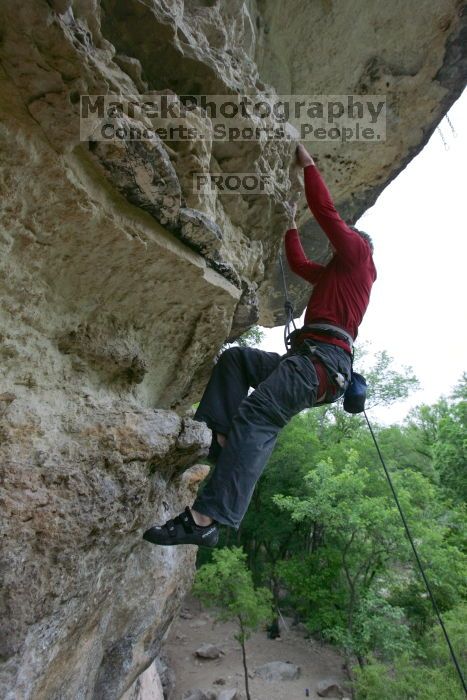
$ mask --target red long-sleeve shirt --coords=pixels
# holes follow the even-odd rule
[[[316,166],[310,165],[304,168],[305,192],[308,204],[315,218],[327,236],[336,253],[326,266],[307,259],[296,228],[288,230],[285,239],[285,246],[288,262],[291,270],[312,284],[313,288],[305,314],[305,324],[316,322],[324,322],[343,328],[355,339],[358,333],[358,329],[368,305],[372,285],[377,275],[369,244],[347,225],[341,218],[335,208],[327,188]],[[322,336],[322,339],[348,349],[347,345],[337,339]]]

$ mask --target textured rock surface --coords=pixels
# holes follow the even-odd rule
[[[217,700],[236,700],[240,698],[239,691],[235,688],[227,688],[220,691],[217,697]]]
[[[200,646],[195,652],[195,656],[205,659],[216,659],[220,657],[223,653],[221,649],[215,645],[207,643]]]
[[[267,681],[281,681],[294,680],[300,676],[300,667],[292,663],[279,661],[274,661],[263,665],[255,669],[255,674]]]
[[[0,443],[2,528],[1,697],[110,699],[142,692],[136,677],[153,663],[180,599],[190,585],[195,555],[193,549],[159,550],[141,542],[142,528],[181,509],[206,471],[200,466],[184,472],[206,449],[209,437],[202,427],[174,412],[196,400],[217,351],[228,336],[235,337],[258,318],[270,325],[282,314],[276,255],[287,218],[285,202],[290,193],[291,142],[222,143],[213,141],[110,144],[80,142],[78,111],[80,94],[237,94],[276,90],[282,93],[388,93],[388,141],[380,146],[316,144],[315,153],[343,214],[354,219],[422,146],[465,82],[465,21],[455,0],[421,0],[416,8],[403,1],[362,3],[356,16],[354,4],[294,2],[294,15],[280,2],[215,2],[136,0],[2,0],[0,22],[0,190],[3,202],[0,217],[0,359],[4,375],[0,393]],[[274,191],[267,195],[194,194],[190,175],[194,172],[260,172],[273,176]],[[309,222],[303,228],[309,254],[326,255],[322,239]],[[294,282],[292,293],[299,307],[305,300],[303,288]],[[194,111],[187,121],[210,126],[205,114]]]
[[[206,691],[199,689],[190,690],[183,694],[182,700],[216,700],[217,693],[210,691]]]
[[[164,692],[162,684],[160,680],[156,666],[153,664],[139,676],[131,688],[121,696],[122,700],[164,700]]]
[[[328,678],[320,681],[316,687],[316,691],[319,697],[340,698],[344,698],[344,692],[339,683],[339,682],[334,679]]]
[[[183,694],[182,700],[238,700],[241,696],[236,688],[227,688],[218,692],[214,691],[197,689],[190,690]]]
[[[59,697],[64,685],[70,698],[84,697],[90,684],[96,698],[117,698],[157,654],[159,644],[182,596],[191,582],[195,553],[193,546],[169,550],[152,547],[141,540],[141,530],[155,518],[164,521],[191,499],[207,468],[201,464],[183,471],[207,446],[210,434],[204,426],[170,412],[151,409],[139,410],[122,401],[99,407],[91,400],[76,399],[65,413],[50,409],[41,415],[18,396],[7,408],[2,418],[3,513],[4,517],[2,562],[4,614],[2,618],[2,657],[7,658],[1,678],[13,690],[2,697]],[[20,669],[15,665],[17,653],[23,656]]]

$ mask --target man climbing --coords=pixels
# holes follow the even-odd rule
[[[305,194],[312,213],[330,241],[333,257],[326,266],[307,259],[294,221],[284,237],[288,262],[292,270],[313,285],[302,329],[295,333],[291,352],[283,356],[250,348],[234,347],[224,351],[216,364],[194,418],[203,421],[211,428],[213,437],[209,455],[215,466],[210,477],[193,506],[163,525],[150,527],[142,536],[149,542],[162,545],[194,544],[214,547],[219,539],[219,523],[238,528],[246,512],[256,483],[270,456],[280,431],[295,414],[314,405],[333,402],[342,396],[350,379],[352,346],[367,307],[376,272],[372,257],[373,247],[369,236],[346,224],[337,213],[325,184],[312,158],[303,146],[299,144],[296,155],[297,164],[304,169]],[[251,386],[255,390],[248,395]]]

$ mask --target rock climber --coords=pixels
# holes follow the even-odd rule
[[[333,256],[326,266],[308,259],[302,247],[295,220],[295,207],[292,207],[293,219],[285,235],[285,248],[290,269],[313,286],[302,329],[295,331],[291,350],[284,355],[246,347],[233,347],[224,351],[216,364],[195,415],[195,419],[206,423],[212,432],[212,442],[208,456],[215,466],[207,482],[191,508],[186,507],[184,512],[162,525],[153,526],[144,533],[144,540],[161,545],[193,544],[213,547],[218,543],[220,524],[238,529],[251,499],[255,485],[270,456],[280,431],[294,415],[306,408],[336,401],[344,392],[350,380],[353,342],[369,302],[371,288],[376,278],[372,242],[368,234],[346,224],[335,209],[332,199],[313,159],[303,146],[299,145],[296,152],[296,164],[304,170],[305,195],[311,212],[329,240]]]

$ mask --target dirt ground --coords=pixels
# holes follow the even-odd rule
[[[240,646],[234,639],[236,629],[234,623],[218,623],[213,620],[213,616],[201,607],[198,601],[189,596],[185,600],[179,618],[174,622],[164,648],[169,664],[176,676],[175,700],[181,700],[185,691],[196,688],[219,691],[223,689],[236,687],[241,693],[241,698],[245,698],[243,669]],[[263,680],[255,676],[249,681],[252,700],[297,700],[308,697],[314,700],[320,700],[315,690],[318,682],[327,678],[336,679],[344,688],[347,680],[343,666],[344,660],[333,648],[305,638],[304,631],[291,626],[291,621],[286,618],[281,627],[281,638],[276,640],[269,639],[265,631],[255,632],[246,644],[248,669],[252,676],[256,667],[272,661],[288,661],[301,667],[301,676],[296,680],[278,681],[272,682]],[[224,653],[220,658],[213,660],[198,659],[193,653],[205,642],[218,646]],[[224,679],[224,684],[214,683],[217,679]]]

